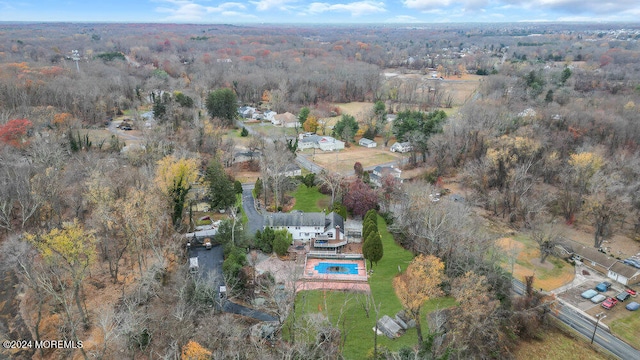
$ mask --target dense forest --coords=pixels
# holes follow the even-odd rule
[[[553,298],[533,292],[529,282],[526,297],[512,297],[510,273],[500,265],[495,239],[515,231],[529,234],[539,245],[541,263],[562,240],[549,229],[558,222],[590,234],[590,245],[619,258],[637,253],[640,230],[640,26],[627,24],[517,24],[393,26],[261,26],[142,24],[0,24],[0,230],[2,286],[5,290],[1,327],[9,338],[83,340],[83,349],[28,350],[10,353],[17,358],[175,358],[256,359],[341,358],[346,334],[339,325],[310,321],[295,326],[295,291],[279,294],[271,279],[251,275],[252,260],[245,249],[273,250],[264,240],[239,228],[235,216],[220,227],[220,239],[225,238],[225,278],[236,285],[238,299],[253,291],[247,284],[264,287],[282,330],[267,341],[249,333],[253,321],[216,311],[210,284],[189,280],[183,234],[193,229],[191,199],[201,190],[216,208],[237,210],[234,196],[243,192],[234,158],[237,151],[249,151],[251,170],[260,174],[266,192],[273,194],[275,210],[283,207],[288,193],[307,180],[330,196],[335,208],[360,218],[371,208],[380,211],[397,243],[417,256],[397,284],[425,271],[443,281],[433,284],[439,290],[425,297],[448,296],[459,304],[428,319],[414,307],[422,332],[408,350],[363,354],[361,358],[511,358],[520,341],[536,338],[550,322],[545,315],[553,309]],[[406,169],[418,169],[417,175],[402,185],[387,180],[375,190],[356,167],[355,175],[326,172],[292,181],[277,174],[295,159],[295,145],[254,135],[245,144],[229,133],[236,127],[236,107],[250,106],[314,119],[313,132],[321,130],[315,120],[343,115],[333,134],[349,140],[364,136],[410,141],[413,146]],[[429,194],[445,193],[446,183],[464,190],[465,204],[431,201]],[[478,86],[465,99],[456,99],[445,84],[471,80]],[[337,103],[370,103],[370,112],[339,115]],[[112,128],[114,119],[130,121],[129,133]],[[217,107],[221,98],[235,110],[222,116]],[[624,238],[630,246],[618,247],[613,238]],[[394,125],[385,125],[387,114],[397,116]],[[356,122],[351,129],[343,133],[346,121]],[[487,221],[501,225],[488,230]]]

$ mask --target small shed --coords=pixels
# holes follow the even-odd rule
[[[392,339],[399,337],[403,331],[402,327],[397,323],[393,319],[387,315],[385,315],[377,321],[378,330],[382,332],[388,337]]]
[[[362,146],[369,148],[373,148],[377,146],[377,143],[374,141],[370,139],[365,138],[361,138],[359,141],[359,145]]]

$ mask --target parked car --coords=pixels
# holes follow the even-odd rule
[[[581,294],[582,297],[586,299],[590,299],[598,294],[598,292],[592,289],[589,289]]]
[[[610,309],[614,307],[618,302],[618,300],[614,298],[608,298],[600,305],[606,309]]]
[[[610,282],[604,281],[606,282],[602,282],[595,287],[596,290],[600,292],[605,292],[610,288],[612,284]]]
[[[606,296],[601,294],[597,294],[599,295],[594,296],[590,299],[593,303],[597,304],[601,302],[606,299]]]
[[[622,292],[616,296],[616,299],[622,302],[623,302],[629,298],[630,296],[630,294],[628,292],[624,291]]]
[[[635,290],[631,289],[626,289],[625,291],[631,295],[632,297],[636,297],[637,296],[637,292]]]
[[[632,302],[626,305],[626,309],[630,311],[635,311],[639,309],[640,308],[640,304],[636,302]]]

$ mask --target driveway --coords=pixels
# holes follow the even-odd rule
[[[215,287],[216,293],[221,285],[225,285],[222,268],[223,260],[223,249],[222,245],[217,245],[208,250],[204,247],[192,247],[189,251],[189,258],[197,257],[199,269],[198,276],[204,279],[211,278],[211,285]],[[274,321],[278,319],[266,313],[261,312],[251,308],[240,305],[230,301],[224,301],[222,304],[222,310],[226,312],[237,314],[253,318],[262,321]]]
[[[246,224],[247,231],[248,236],[254,236],[257,230],[263,230],[263,222],[264,220],[262,214],[256,210],[255,203],[252,193],[252,191],[254,188],[254,184],[243,184],[243,188],[242,199],[243,208],[248,218],[248,224]]]

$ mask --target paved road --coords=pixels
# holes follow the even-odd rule
[[[604,328],[599,326],[596,332],[594,342],[621,359],[640,359],[640,352],[623,341],[611,334]],[[597,321],[591,317],[586,317],[568,306],[564,305],[563,302],[559,302],[559,310],[557,314],[551,313],[567,325],[574,329],[589,340],[591,339]],[[512,279],[513,291],[522,296],[525,288],[523,283],[515,279]]]
[[[253,187],[254,189],[254,184],[243,184],[243,188],[242,199],[243,208],[248,218],[248,224],[246,224],[247,230],[247,235],[251,236],[255,235],[256,231],[263,229],[263,222],[264,220],[262,214],[256,210],[255,203],[252,193]]]

